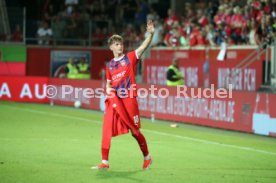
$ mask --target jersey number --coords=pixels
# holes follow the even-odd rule
[[[140,116],[137,115],[133,116],[133,118],[135,125],[138,125],[139,121],[139,117]]]

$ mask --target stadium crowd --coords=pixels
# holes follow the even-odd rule
[[[151,46],[186,47],[201,45],[219,46],[223,41],[230,45],[258,45],[275,37],[276,23],[276,0],[228,0],[196,1],[199,3],[190,3],[186,2],[181,12],[176,13],[168,7],[166,16],[162,17],[157,10],[158,0],[45,0],[41,16],[41,20],[37,32],[38,44],[52,44],[46,39],[53,38],[53,40],[72,39],[86,39],[91,38],[91,46],[105,46],[107,38],[114,33],[118,33],[125,37],[126,46],[136,46],[145,37],[145,22],[149,19],[154,20],[156,28],[154,37]]]

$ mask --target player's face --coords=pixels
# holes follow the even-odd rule
[[[110,47],[110,48],[114,53],[119,55],[123,54],[124,48],[124,46],[122,42],[114,42]]]

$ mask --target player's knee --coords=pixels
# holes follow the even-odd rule
[[[139,130],[135,131],[135,132],[131,130],[131,133],[133,137],[137,137],[140,136],[141,132]]]

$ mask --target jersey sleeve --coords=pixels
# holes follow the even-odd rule
[[[137,54],[136,51],[132,51],[128,53],[127,56],[129,59],[132,65],[136,65],[138,63],[139,59]]]
[[[106,79],[110,81],[111,81],[111,76],[110,72],[108,68],[108,64],[106,64]]]

